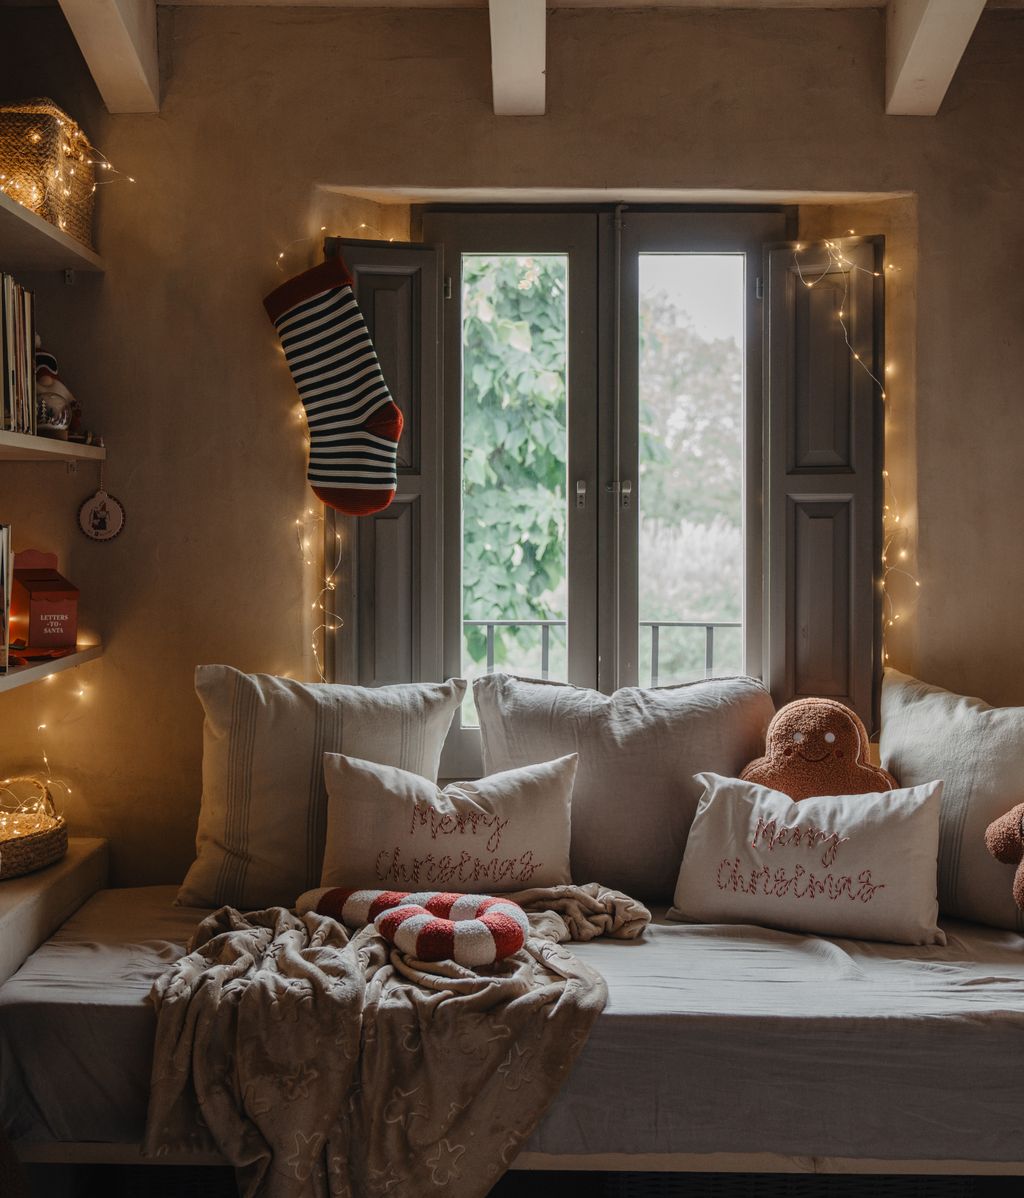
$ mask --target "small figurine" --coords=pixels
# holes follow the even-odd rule
[[[40,340],[37,335],[35,357],[37,416],[36,430],[39,435],[55,439],[68,440],[75,418],[80,424],[80,406],[73,395],[59,377],[57,360],[52,354],[40,348]]]
[[[42,436],[84,444],[103,446],[103,437],[82,428],[82,406],[60,378],[56,356],[41,348],[41,340],[37,334],[35,355],[37,420],[36,432]]]

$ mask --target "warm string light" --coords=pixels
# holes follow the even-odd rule
[[[312,629],[310,645],[320,682],[328,681],[325,668],[327,636],[341,629],[343,622],[334,609],[333,597],[337,589],[337,577],[341,567],[343,554],[341,533],[334,533],[333,555],[329,557],[326,543],[324,510],[321,505],[320,511],[307,507],[301,517],[295,520],[296,540],[304,563],[308,568],[314,565],[316,552],[315,545],[318,540],[323,546],[324,557],[320,588],[311,605],[315,623]]]
[[[327,234],[327,225],[322,225],[316,235],[296,238],[285,244],[276,256],[275,263],[279,270],[285,270],[285,258],[293,247],[300,245],[308,246],[310,242],[323,240],[325,235],[340,237],[344,234]],[[357,231],[377,234],[379,240],[386,241],[392,243],[396,241],[395,237],[387,235],[376,226],[362,221],[357,227]]]
[[[71,794],[64,784],[48,777],[45,780],[31,775],[8,777],[0,781],[0,843],[50,830],[58,825],[61,819],[55,800],[55,790]]]
[[[887,633],[904,619],[908,612],[899,604],[894,585],[901,580],[912,586],[915,596],[921,585],[920,581],[907,565],[911,558],[912,538],[907,522],[903,518],[887,468],[883,470],[883,541],[880,584],[883,604],[883,661],[888,663]],[[884,382],[875,375],[851,342],[847,320],[850,272],[857,271],[879,279],[898,269],[892,262],[885,262],[883,271],[871,270],[856,263],[846,256],[841,244],[835,240],[824,240],[823,245],[829,261],[812,279],[805,275],[799,258],[806,248],[800,242],[794,247],[793,262],[799,281],[809,290],[829,275],[839,272],[843,281],[843,288],[837,312],[837,317],[850,358],[859,366],[877,388],[883,402],[890,400]],[[888,377],[893,373],[892,365],[887,362],[882,373]],[[853,236],[856,232],[849,228],[846,235]]]
[[[39,741],[39,753],[43,769],[37,772],[0,779],[0,841],[43,831],[55,826],[60,816],[59,808],[73,793],[70,785],[65,779],[54,774],[48,748],[48,739],[54,729],[68,721],[77,711],[76,703],[62,717],[37,724],[36,730]],[[72,682],[70,693],[80,703],[88,699],[89,689],[83,682]],[[56,675],[48,675],[44,681],[52,688]],[[35,792],[27,797],[22,793],[25,788],[33,788]]]
[[[134,184],[135,178],[117,170],[103,153],[91,145],[83,132],[75,126],[69,127],[67,122],[58,117],[57,123],[61,132],[60,157],[57,165],[50,169],[50,182],[67,198],[71,196],[71,184],[76,174],[76,167],[68,164],[68,160],[95,167],[109,176],[115,176]],[[36,180],[28,177],[0,172],[0,190],[31,210],[36,211],[44,200],[46,193]],[[36,128],[25,135],[29,144],[38,145],[42,140],[42,134]],[[89,193],[95,193],[98,186],[117,181],[112,177],[93,180]],[[62,216],[58,221],[59,228],[66,228],[66,222]]]

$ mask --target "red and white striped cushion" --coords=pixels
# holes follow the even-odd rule
[[[527,917],[522,908],[507,899],[489,896],[438,892],[410,892],[322,888],[306,892],[298,901],[297,908],[300,914],[312,910],[339,920],[347,926],[357,928],[373,922],[380,934],[402,952],[421,961],[452,960],[467,967],[489,965],[506,958],[521,948],[529,931]]]

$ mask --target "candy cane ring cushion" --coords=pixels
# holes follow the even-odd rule
[[[309,910],[334,917],[352,928],[373,922],[379,933],[404,954],[422,961],[452,960],[464,966],[481,966],[493,964],[515,953],[522,947],[529,930],[526,914],[519,905],[507,899],[492,896],[438,892],[406,892],[375,890],[346,890],[342,888],[322,888],[305,893],[297,902],[299,914]]]

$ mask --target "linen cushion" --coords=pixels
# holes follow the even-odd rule
[[[573,753],[557,760],[500,773],[472,782],[454,782],[443,789],[408,771],[336,754],[325,754],[324,771],[329,799],[327,833],[321,887],[445,890],[455,892],[502,892],[569,883],[570,805],[578,758]]]
[[[995,860],[985,848],[986,826],[1024,800],[1024,708],[994,708],[979,699],[961,696],[925,683],[894,670],[886,670],[882,687],[880,752],[882,763],[906,787],[932,777],[943,778],[938,865],[938,893],[941,912],[1001,928],[1024,931],[1024,915],[1012,898],[1014,867]]]
[[[750,923],[809,933],[911,944],[945,944],[945,935],[937,926],[936,868],[941,782],[872,794],[812,797],[796,802],[784,793],[754,783],[704,772],[698,779],[705,789],[691,829],[669,918],[706,923]]]
[[[772,699],[760,681],[744,677],[709,680],[681,686],[651,689],[624,688],[609,696],[588,689],[503,675],[488,675],[474,682],[474,697],[482,731],[484,772],[501,771],[577,751],[580,758],[572,805],[572,880],[577,883],[597,882],[655,902],[671,899],[688,832],[701,791],[693,776],[703,769],[733,775],[764,750],[764,734],[773,713]]]
[[[249,675],[225,665],[200,665],[196,671],[196,690],[205,711],[202,797],[197,834],[197,856],[179,892],[178,903],[196,906],[232,905],[246,910],[275,904],[290,906],[297,894],[317,884],[321,871],[327,812],[322,763],[324,751],[344,752],[401,767],[428,778],[436,779],[441,747],[467,685],[461,680],[370,688],[328,684],[308,684],[268,675]]]

